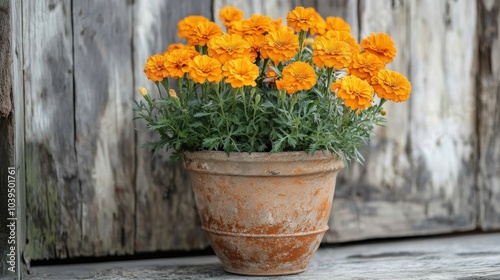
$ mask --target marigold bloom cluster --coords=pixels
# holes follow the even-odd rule
[[[358,42],[351,34],[351,26],[341,18],[329,16],[325,19],[313,8],[299,6],[287,14],[285,23],[282,19],[273,20],[270,16],[254,14],[245,19],[242,11],[235,7],[228,6],[221,9],[219,15],[223,28],[205,17],[198,15],[189,16],[178,22],[178,36],[186,40],[186,44],[177,43],[171,44],[163,54],[156,54],[148,58],[144,68],[147,78],[156,83],[163,83],[167,78],[184,79],[199,84],[208,84],[227,85],[234,89],[248,88],[259,88],[262,95],[269,91],[281,91],[290,94],[300,93],[315,94],[319,91],[341,99],[346,107],[357,111],[369,108],[373,105],[375,95],[384,100],[399,102],[408,100],[411,90],[411,84],[402,74],[386,69],[386,65],[394,60],[397,51],[394,42],[389,35],[384,33],[372,34]]]

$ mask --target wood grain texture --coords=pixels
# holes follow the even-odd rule
[[[476,59],[474,43],[476,36],[476,26],[470,23],[477,21],[477,12],[475,3],[471,1],[441,1],[438,6],[434,1],[411,1],[410,34],[410,78],[413,83],[413,95],[410,102],[411,108],[410,129],[412,168],[412,188],[416,188],[418,198],[424,198],[427,220],[420,224],[424,232],[436,232],[473,229],[476,224],[476,204],[475,183],[476,161],[474,148],[476,144],[475,109],[475,91]]]
[[[82,246],[79,256],[95,256],[132,254],[134,250],[135,228],[135,150],[134,129],[132,123],[133,114],[131,110],[133,94],[132,37],[132,5],[130,1],[73,1],[74,60],[75,86],[75,143],[78,165],[78,177],[81,188],[81,202]]]
[[[422,215],[413,217],[412,213],[418,204],[407,203],[405,195],[410,187],[410,159],[406,152],[408,145],[407,141],[409,130],[410,107],[408,102],[397,104],[389,102],[385,106],[388,112],[388,121],[385,128],[379,127],[375,129],[376,135],[368,145],[369,152],[364,153],[366,161],[363,165],[354,163],[350,170],[345,170],[340,174],[333,204],[330,223],[332,228],[326,235],[323,241],[330,242],[346,240],[379,237],[389,234],[398,235],[411,234],[413,225],[419,220],[423,219]],[[357,32],[360,39],[364,38],[372,33],[387,32],[396,43],[398,51],[396,58],[388,67],[408,76],[409,72],[409,32],[407,24],[409,17],[409,4],[405,2],[401,3],[397,8],[391,7],[391,1],[359,1],[359,18],[351,20],[360,24]]]
[[[7,226],[7,218],[10,217],[8,208],[9,184],[9,172],[8,167],[15,167],[15,125],[12,88],[12,42],[11,38],[12,30],[12,16],[11,1],[7,0],[0,0],[0,187],[0,269],[0,277],[10,279],[15,279],[16,274],[8,270],[9,265],[7,263],[9,257],[11,244],[8,243],[10,234],[10,230]]]
[[[29,261],[24,261],[24,254],[26,243],[26,195],[26,190],[25,185],[26,181],[25,170],[25,157],[24,146],[25,142],[24,131],[24,116],[25,111],[24,96],[24,77],[23,66],[22,21],[22,9],[20,1],[11,0],[11,4],[12,56],[12,87],[14,107],[14,124],[15,130],[14,135],[14,152],[16,172],[17,177],[16,182],[17,206],[17,240],[18,262],[17,279],[20,279],[23,274],[26,270],[26,264],[29,265]]]
[[[478,31],[479,69],[477,82],[478,96],[477,100],[478,104],[477,109],[479,146],[478,175],[477,187],[479,191],[479,225],[484,230],[496,230],[500,229],[500,177],[500,64],[500,39],[499,35],[500,27],[500,3],[497,1],[490,1],[484,0],[478,2]]]
[[[66,0],[42,1],[27,0],[22,2],[23,18],[28,20],[23,21],[23,51],[25,59],[24,71],[25,102],[26,172],[27,220],[27,255],[35,259],[54,258],[64,258],[79,255],[81,234],[80,191],[74,141],[74,115],[72,38],[71,21],[71,1]]]
[[[171,162],[167,153],[163,151],[153,156],[151,152],[139,146],[156,137],[147,132],[143,122],[135,120],[134,125],[137,129],[137,147],[136,210],[136,231],[135,248],[136,252],[148,252],[162,250],[183,250],[204,248],[208,246],[208,242],[201,228],[188,175],[180,164]],[[189,15],[197,14],[212,18],[211,1],[161,1],[137,0],[134,5],[134,87],[145,86],[154,97],[158,94],[153,82],[147,80],[142,70],[144,64],[149,56],[158,53],[163,53],[169,44],[183,41],[177,38],[177,22]],[[140,95],[135,91],[136,98],[141,99]]]
[[[12,85],[12,79],[11,66],[12,62],[11,39],[12,30],[11,23],[11,3],[7,0],[1,0],[0,5],[0,68],[0,117],[7,118],[13,110],[12,91],[11,93]]]
[[[320,248],[313,257],[307,270],[300,274],[277,277],[257,277],[235,275],[224,271],[221,264],[215,256],[205,256],[134,261],[106,263],[48,266],[41,266],[35,267],[33,273],[25,278],[34,280],[43,279],[49,280],[70,279],[128,280],[137,279],[161,279],[165,280],[194,279],[244,280],[263,279],[310,280],[351,279],[372,279],[376,280],[399,279],[424,279],[443,280],[447,279],[476,280],[484,280],[499,279],[498,261],[500,256],[500,252],[497,246],[500,242],[500,233],[483,234],[411,239],[370,243],[352,244],[341,246]]]
[[[330,222],[331,229],[325,236],[325,243],[383,237],[431,234],[474,229],[478,222],[483,230],[500,229],[500,147],[499,87],[500,83],[499,3],[491,0],[459,1],[360,0],[356,1],[289,0],[245,0],[179,1],[143,0],[128,1],[22,0],[23,38],[21,54],[15,53],[14,61],[25,58],[24,70],[25,130],[26,141],[27,255],[34,259],[113,255],[170,250],[204,249],[208,243],[201,229],[187,172],[180,165],[169,161],[169,154],[163,151],[154,156],[140,145],[153,138],[141,121],[132,122],[131,100],[141,98],[137,91],[138,86],[145,86],[152,95],[156,95],[156,86],[145,78],[142,68],[148,56],[164,52],[169,44],[184,41],[177,38],[177,22],[185,16],[199,14],[218,21],[218,12],[225,4],[241,8],[247,17],[254,13],[286,18],[286,14],[297,5],[312,6],[323,16],[341,16],[352,26],[354,36],[364,37],[373,32],[388,32],[398,47],[397,59],[387,67],[409,76],[413,86],[412,96],[407,103],[387,104],[388,120],[386,128],[377,128],[375,139],[369,143],[365,166],[355,165],[350,171],[344,170],[339,177]],[[0,112],[7,112],[10,107],[2,103]]]
[[[26,168],[24,160],[25,156],[24,137],[24,112],[25,108],[24,101],[24,84],[23,59],[22,22],[22,10],[20,1],[11,0],[11,7],[12,15],[11,19],[12,41],[12,91],[14,102],[14,124],[15,128],[14,135],[14,143],[15,149],[14,154],[17,179],[16,178],[17,208],[17,253],[20,257],[24,256],[26,241]],[[26,269],[26,263],[19,258],[19,264],[17,272],[17,279],[20,279]]]
[[[334,200],[331,220],[332,230],[326,234],[324,241],[342,241],[381,237],[429,234],[475,229],[474,156],[473,152],[475,139],[474,114],[474,26],[458,19],[467,18],[474,22],[476,16],[474,8],[469,2],[442,2],[438,7],[429,2],[393,1],[360,1],[360,37],[366,37],[372,32],[386,32],[395,40],[398,51],[396,60],[387,67],[408,76],[413,86],[412,96],[408,102],[398,104],[390,103],[385,106],[388,112],[386,128],[376,128],[376,136],[369,144],[364,166],[356,164],[340,176]]]

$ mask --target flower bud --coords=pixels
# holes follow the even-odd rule
[[[261,99],[261,95],[259,94],[257,94],[255,98],[255,102],[257,106],[259,104]]]
[[[383,116],[385,116],[387,112],[386,110],[382,108],[380,111],[380,114]]]
[[[250,94],[251,99],[254,95],[256,91],[256,88],[253,87],[252,89],[251,87]]]
[[[144,96],[148,95],[148,93],[145,87],[139,87],[139,91],[142,96]]]
[[[175,90],[174,89],[170,89],[169,92],[169,96],[173,98],[177,98],[177,95]]]

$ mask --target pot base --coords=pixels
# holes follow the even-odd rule
[[[307,266],[306,268],[297,270],[285,271],[280,271],[262,272],[242,271],[244,270],[239,271],[227,269],[224,268],[225,271],[229,273],[238,275],[247,276],[275,276],[292,275],[299,274],[307,270]]]
[[[245,275],[257,275],[261,276],[272,275],[283,275],[296,274],[305,271],[313,254],[319,246],[326,229],[318,232],[288,235],[270,235],[266,237],[262,236],[237,235],[237,234],[226,235],[216,234],[206,231],[207,236],[211,245],[222,264],[225,270],[231,273]]]

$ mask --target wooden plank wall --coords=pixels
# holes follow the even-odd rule
[[[14,102],[12,88],[13,81],[12,76],[12,46],[11,33],[13,28],[12,23],[12,9],[10,1],[0,0],[0,136],[0,218],[0,277],[8,279],[15,279],[16,274],[7,269],[11,267],[7,262],[10,258],[6,255],[11,253],[9,241],[10,230],[7,226],[9,215],[8,203],[9,189],[9,171],[8,167],[15,167],[15,162],[14,139],[15,133]]]
[[[394,38],[398,51],[396,59],[389,67],[409,76],[413,86],[413,94],[409,102],[398,104],[387,104],[388,120],[386,127],[377,129],[377,136],[371,143],[365,166],[357,165],[343,175],[340,179],[332,214],[333,229],[326,235],[329,241],[361,239],[366,238],[439,233],[474,229],[476,225],[475,186],[475,124],[474,89],[475,71],[473,63],[475,52],[475,26],[469,23],[476,20],[474,3],[470,1],[441,1],[438,6],[434,1],[360,1],[360,34],[362,38],[373,32],[387,32]],[[471,21],[460,21],[464,17]]]
[[[500,229],[500,131],[500,29],[500,1],[491,1],[483,0],[478,2],[478,24],[479,72],[477,76],[477,100],[478,104],[477,109],[477,114],[478,122],[477,133],[479,145],[478,177],[477,186],[479,190],[479,223],[482,229],[487,230]]]
[[[81,198],[81,250],[78,254],[98,256],[106,254],[116,255],[129,254],[134,253],[134,243],[127,240],[135,240],[135,143],[133,126],[130,125],[133,115],[130,107],[133,96],[132,64],[132,2],[116,0],[112,1],[73,1],[72,7],[73,23],[73,49],[75,82],[74,89],[74,101],[75,147]]]
[[[25,150],[27,206],[27,240],[26,255],[37,259],[58,257],[63,258],[80,255],[82,246],[81,209],[81,200],[75,144],[74,74],[73,38],[71,0],[44,1],[28,0],[22,2],[23,24],[23,39],[25,102]]]
[[[21,275],[20,263],[21,259],[20,252],[24,252],[25,228],[25,216],[21,213],[25,213],[24,161],[19,159],[24,159],[24,108],[23,104],[24,100],[22,77],[22,38],[17,34],[21,34],[21,9],[19,1],[0,0],[0,187],[0,233],[0,279],[19,279]],[[6,224],[12,222],[7,218],[15,218],[17,243],[12,243],[11,232]],[[10,256],[12,245],[16,247],[15,256],[15,271],[11,272]],[[8,199],[13,199],[15,194],[16,204],[13,217],[12,209],[8,204]],[[8,168],[14,168],[15,174],[10,173]]]
[[[156,88],[143,76],[142,67],[148,56],[163,52],[168,44],[181,41],[176,37],[178,20],[188,15],[199,14],[218,21],[218,10],[225,5],[239,6],[249,17],[253,12],[285,17],[287,12],[297,5],[314,6],[324,16],[342,16],[351,24],[354,36],[364,37],[372,32],[388,32],[396,42],[398,50],[397,60],[389,67],[407,75],[413,83],[413,94],[409,102],[388,105],[388,127],[377,129],[377,136],[370,144],[366,163],[343,171],[338,181],[330,223],[331,229],[325,236],[326,243],[382,237],[417,235],[462,231],[480,227],[486,230],[500,229],[500,209],[496,203],[500,196],[499,147],[499,79],[498,2],[484,0],[477,4],[468,0],[450,1],[367,0],[349,1],[285,0],[238,0],[186,1],[139,0],[87,1],[58,0],[48,1],[22,0],[23,32],[26,156],[27,226],[27,255],[35,260],[87,256],[119,255],[158,251],[199,249],[209,246],[200,228],[187,173],[179,166],[169,162],[167,152],[153,155],[139,146],[151,137],[142,123],[132,121],[131,100],[139,98],[137,88],[144,85],[153,94]]]
[[[137,121],[134,125],[138,128],[136,140],[136,152],[137,156],[136,167],[136,231],[135,248],[136,252],[149,252],[159,250],[178,250],[199,249],[207,247],[208,243],[200,227],[192,191],[187,187],[190,183],[187,173],[180,166],[169,162],[169,154],[162,152],[153,157],[151,152],[139,147],[154,135],[148,133],[143,123]],[[203,15],[211,19],[211,1],[187,1],[139,0],[135,2],[134,15],[134,54],[133,58],[135,69],[133,78],[134,82],[134,94],[137,99],[142,98],[137,93],[137,88],[144,85],[151,94],[157,94],[156,88],[144,75],[142,68],[147,58],[153,54],[164,52],[169,44],[182,41],[177,37],[177,22],[186,16],[194,14]]]

